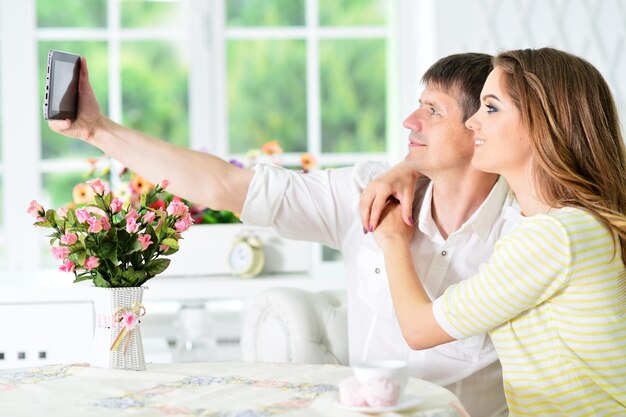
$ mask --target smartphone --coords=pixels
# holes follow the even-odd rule
[[[75,120],[77,116],[78,98],[78,84],[80,68],[80,56],[76,54],[54,50],[50,50],[48,56],[45,91],[43,108],[44,118],[47,120],[62,120],[66,119]]]

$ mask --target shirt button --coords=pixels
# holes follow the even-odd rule
[[[378,268],[375,268],[374,272],[377,274],[381,273],[380,272],[380,268],[376,267]]]
[[[447,251],[445,250],[444,249],[441,253],[442,256],[446,256],[447,255]]]

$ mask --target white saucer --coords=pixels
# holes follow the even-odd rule
[[[423,401],[420,397],[413,395],[403,394],[400,398],[397,404],[392,406],[382,407],[359,406],[355,406],[347,405],[342,403],[338,400],[334,403],[340,407],[349,410],[366,413],[381,413],[395,411],[400,411],[412,408],[418,405]]]

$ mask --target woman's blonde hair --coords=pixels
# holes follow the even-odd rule
[[[555,207],[570,206],[581,208],[591,213],[616,233],[621,244],[622,258],[626,263],[626,152],[620,129],[618,113],[608,85],[598,70],[585,60],[565,52],[550,48],[506,51],[494,57],[494,66],[503,70],[503,87],[512,98],[521,114],[522,121],[529,134],[531,145],[534,151],[533,172],[540,195],[544,202]]]

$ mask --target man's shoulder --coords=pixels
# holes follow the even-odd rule
[[[389,163],[382,161],[373,161],[368,161],[362,162],[355,164],[352,168],[352,177],[359,188],[364,189],[370,182],[390,169],[392,167]]]

